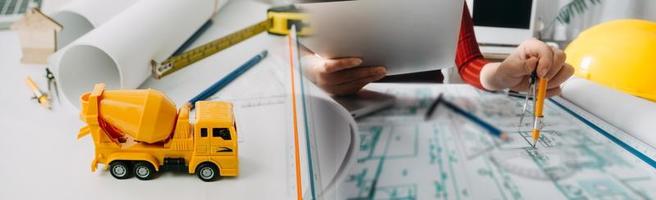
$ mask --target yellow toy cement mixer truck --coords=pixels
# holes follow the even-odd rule
[[[200,101],[195,104],[196,112],[194,124],[189,121],[190,104],[182,106],[177,112],[174,103],[159,91],[150,89],[140,90],[104,90],[104,84],[96,84],[92,92],[81,95],[81,119],[88,125],[79,130],[78,139],[90,134],[95,146],[95,157],[91,165],[91,170],[95,172],[99,163],[103,164],[116,179],[127,179],[134,175],[139,179],[146,180],[154,178],[155,174],[162,169],[181,169],[191,174],[196,173],[199,178],[204,181],[211,181],[221,176],[238,176],[238,155],[237,132],[231,104],[227,102],[209,101]]]

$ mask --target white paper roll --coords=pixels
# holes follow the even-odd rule
[[[120,88],[129,89],[136,88],[150,76],[150,61],[164,61],[218,10],[221,1],[211,0],[195,0],[191,1],[173,0],[141,0],[102,25],[75,41],[66,48],[54,59],[56,74],[62,93],[74,106],[79,107],[79,97],[82,93],[90,90],[95,83],[105,83],[108,89],[116,89]]]
[[[652,146],[656,146],[656,135],[653,130],[656,130],[656,103],[615,90],[607,88],[587,80],[578,78],[572,78],[563,85],[562,96],[571,102],[627,133],[635,137]]]
[[[356,121],[348,111],[325,92],[310,81],[304,78],[305,86],[308,90],[304,97],[307,102],[307,125],[311,135],[311,150],[315,173],[312,177],[318,180],[315,183],[319,199],[337,199],[338,196],[336,186],[347,177],[348,171],[356,162],[356,153],[359,143],[358,127]]]
[[[77,0],[65,5],[62,9],[51,14],[48,15],[64,27],[64,28],[58,35],[57,41],[60,48],[65,46],[97,27],[98,27],[106,22],[138,1],[136,0],[115,0],[111,1],[103,0]]]

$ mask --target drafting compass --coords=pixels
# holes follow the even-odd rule
[[[48,93],[51,94],[55,94],[56,98],[59,103],[60,99],[57,84],[54,74],[48,69],[50,68],[46,68],[46,77],[48,84]],[[54,93],[53,91],[54,89]]]
[[[537,75],[534,71],[528,81],[529,86],[528,91],[526,95],[524,100],[522,112],[519,123],[518,128],[520,128],[524,126],[523,122],[526,114],[528,112],[530,99],[531,100],[533,100],[533,106],[535,103],[535,97],[534,99],[535,91],[535,83],[537,79]]]

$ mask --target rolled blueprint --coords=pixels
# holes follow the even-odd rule
[[[346,109],[334,100],[325,92],[310,82],[309,80],[305,79],[305,83],[309,94],[305,94],[307,118],[307,124],[309,131],[309,139],[310,145],[308,145],[310,154],[309,158],[312,162],[314,185],[318,199],[337,199],[336,186],[346,178],[348,170],[355,162],[355,156],[359,143],[358,127],[354,119]],[[305,199],[312,199],[305,195]],[[311,184],[307,187],[312,187]]]
[[[90,90],[95,83],[105,83],[108,89],[115,89],[120,88],[131,89],[136,88],[151,75],[150,66],[151,61],[159,62],[165,60],[214,14],[225,1],[219,0],[195,0],[191,1],[171,0],[141,0],[105,23],[72,43],[60,52],[55,58],[51,59],[60,88],[64,96],[75,106],[79,108],[79,96],[84,92]]]
[[[355,163],[357,149],[360,144],[358,132],[359,130],[355,120],[348,111],[323,90],[314,84],[298,70],[294,69],[294,66],[302,66],[297,59],[289,59],[298,57],[297,43],[292,43],[284,44],[271,48],[272,54],[269,58],[277,61],[277,65],[272,72],[277,81],[266,81],[271,75],[257,78],[268,83],[279,82],[284,85],[286,95],[289,99],[290,104],[296,100],[297,116],[291,115],[298,120],[299,133],[301,176],[303,192],[303,199],[338,199],[337,185],[343,182],[347,177],[349,170]],[[290,188],[289,194],[295,194],[294,188]],[[290,179],[289,183],[297,180]],[[295,38],[295,34],[289,37]],[[291,170],[289,174],[295,174]],[[294,81],[290,81],[293,76]],[[294,130],[296,127],[290,126]],[[295,88],[293,93],[291,89]],[[291,57],[288,52],[292,53]]]
[[[572,78],[563,85],[562,96],[566,99],[594,115],[613,125],[623,131],[652,146],[656,146],[656,134],[653,133],[656,128],[656,102],[653,102],[602,86],[587,80],[578,78]]]
[[[111,1],[103,0],[76,0],[66,5],[61,9],[48,15],[63,26],[64,28],[57,36],[57,41],[60,48],[69,44],[78,38],[103,24],[138,1],[136,0],[115,0]]]

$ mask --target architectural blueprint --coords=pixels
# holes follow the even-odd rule
[[[339,199],[656,199],[656,168],[619,146],[608,138],[561,108],[553,100],[546,103],[543,133],[535,149],[530,146],[529,126],[531,114],[523,127],[518,125],[522,107],[523,99],[488,93],[463,85],[447,86],[419,85],[376,84],[368,88],[397,96],[397,104],[391,108],[358,120],[360,138],[359,148],[355,153],[357,162],[338,187]],[[439,93],[443,93],[447,99],[509,133],[511,140],[507,142],[496,139],[479,127],[442,106],[438,106],[432,119],[426,122],[423,117],[428,107]]]

